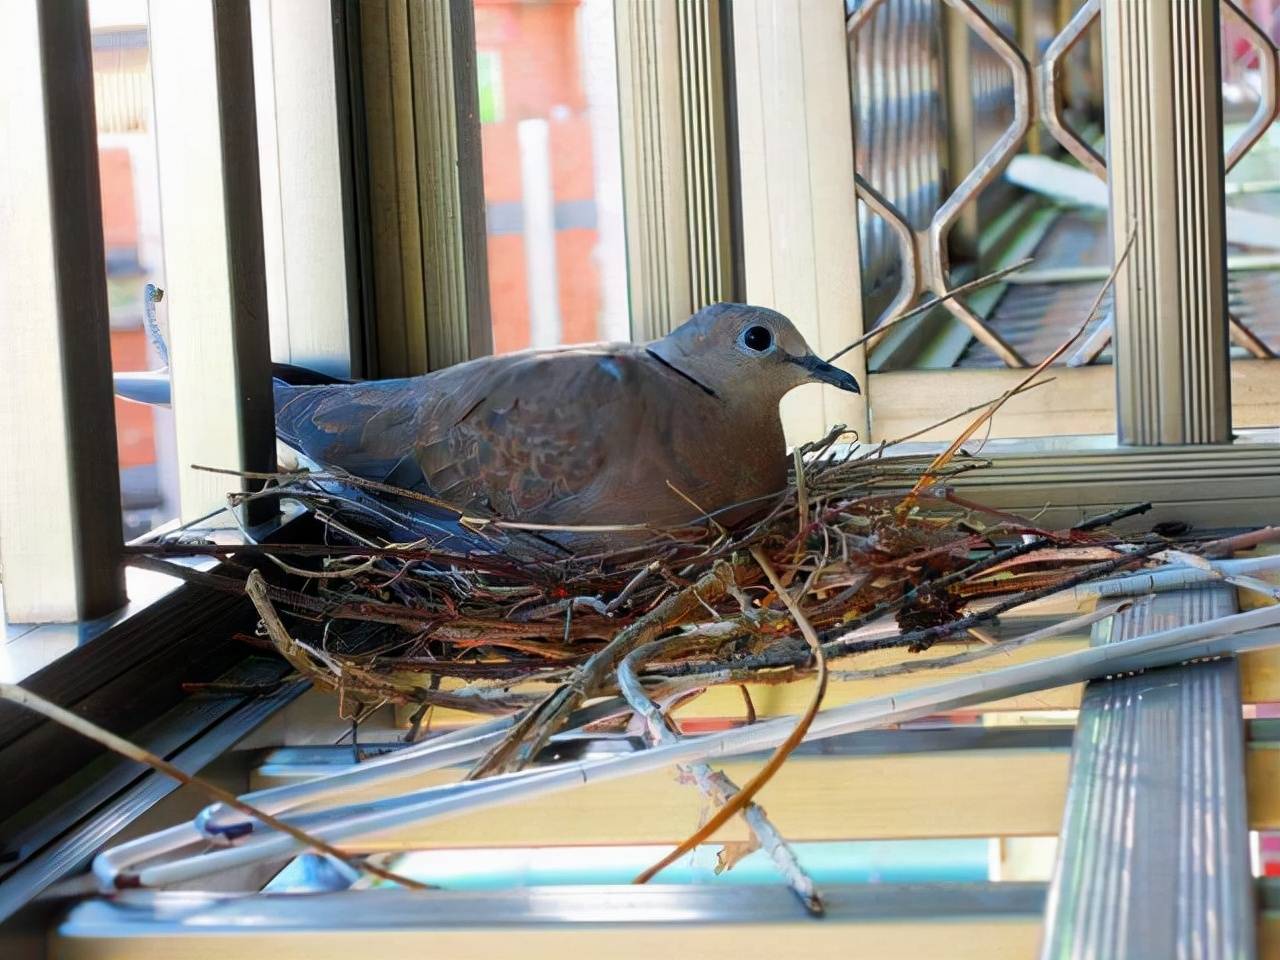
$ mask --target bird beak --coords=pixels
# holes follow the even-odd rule
[[[861,393],[857,380],[850,374],[844,371],[812,354],[808,354],[801,357],[788,357],[790,361],[804,368],[808,373],[811,380],[827,384],[842,390],[857,394]]]

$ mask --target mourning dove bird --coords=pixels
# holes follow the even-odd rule
[[[276,383],[276,428],[281,440],[318,464],[436,497],[465,510],[558,527],[637,525],[658,528],[685,525],[711,514],[727,524],[761,508],[787,484],[787,459],[778,401],[798,385],[815,381],[858,393],[855,377],[816,357],[786,316],[765,308],[725,303],[705,308],[667,336],[646,344],[617,343],[538,350],[481,358],[421,376],[395,380],[296,386]]]
[[[764,507],[787,483],[787,460],[778,404],[786,393],[804,383],[817,382],[858,393],[855,377],[816,357],[787,317],[769,309],[727,302],[703,309],[666,337],[644,344],[623,343],[565,347],[484,357],[414,378],[346,383],[296,367],[276,364],[275,415],[278,438],[316,464],[439,499],[470,513],[556,527],[681,527],[709,515],[728,526]],[[146,403],[168,402],[168,373],[159,373],[116,376],[117,394]],[[554,538],[576,547],[610,542],[603,531],[578,531]],[[414,508],[434,531],[445,514],[419,503]],[[466,532],[447,524],[455,537]],[[411,526],[400,535],[420,534]]]

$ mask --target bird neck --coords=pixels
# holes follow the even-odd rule
[[[669,355],[672,352],[659,349],[664,341],[658,341],[646,348],[646,353],[666,369],[695,386],[708,396],[719,399],[719,395],[715,390],[700,379],[686,370],[675,358]]]

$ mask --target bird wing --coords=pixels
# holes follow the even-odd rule
[[[418,449],[418,460],[429,486],[449,502],[485,505],[502,516],[553,520],[545,511],[553,506],[562,511],[600,485],[617,430],[626,431],[637,406],[626,401],[635,372],[631,356],[591,350],[520,354],[493,371],[482,394],[451,418],[434,417]]]
[[[612,442],[634,434],[645,405],[635,385],[644,372],[633,351],[582,349],[488,357],[417,378],[343,385],[291,387],[276,384],[276,432],[286,442],[319,463],[340,468],[361,477],[436,496],[462,508],[487,507],[501,515],[537,519],[546,508],[580,498],[600,482]]]
[[[349,384],[291,386],[277,381],[274,388],[276,432],[280,439],[321,465],[340,468],[356,476],[380,482],[391,482],[406,453],[413,452],[417,431],[421,392],[412,378]],[[421,491],[420,478],[410,478],[410,483],[396,485]]]

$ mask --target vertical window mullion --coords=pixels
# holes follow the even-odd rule
[[[840,4],[779,3],[775,0],[736,0],[733,15],[743,242],[747,300],[788,314],[814,351],[825,357],[847,345],[863,333],[863,309],[855,185],[852,166],[854,151],[845,18]],[[816,438],[838,421],[868,436],[864,399],[826,387],[806,386],[793,391],[782,404],[784,426],[791,443]],[[865,373],[865,353],[861,347],[848,353],[838,362],[861,379]]]
[[[273,359],[344,377],[352,375],[352,324],[347,239],[348,222],[342,195],[343,158],[339,147],[338,90],[332,10],[326,4],[251,0],[257,113]]]
[[[1119,257],[1133,235],[1133,247],[1115,281],[1115,363],[1117,383],[1117,434],[1122,443],[1142,445],[1231,442],[1231,410],[1227,305],[1222,98],[1217,3],[1102,3],[1102,19],[1112,255]]]
[[[633,340],[660,338],[705,305],[734,298],[734,254],[731,224],[730,171],[725,65],[721,23],[726,11],[721,0],[617,0],[614,7],[617,44],[619,111],[631,328]]]
[[[274,469],[275,446],[251,35],[248,0],[200,0],[190,3],[151,2],[150,16],[162,225],[182,515],[191,519],[223,504],[236,483],[225,475],[198,470],[199,465],[253,472]],[[265,509],[251,511],[250,520],[264,519]]]
[[[359,5],[364,114],[370,199],[368,220],[374,249],[371,280],[376,293],[377,376],[386,377],[420,374],[492,352],[486,236],[472,1],[466,0],[368,0]]]
[[[0,115],[0,277],[0,339],[8,356],[0,389],[0,547],[6,617],[11,622],[71,620],[102,615],[123,605],[122,518],[111,379],[111,364],[89,22],[86,0],[7,0],[0,9],[6,27],[0,34],[0,82],[5,88]]]

